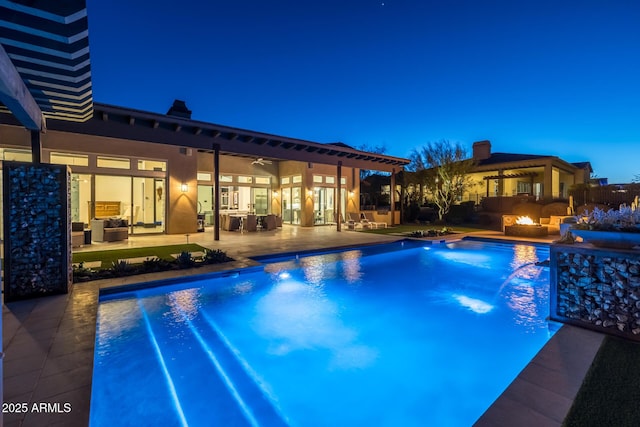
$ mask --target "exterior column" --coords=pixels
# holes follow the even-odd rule
[[[214,240],[219,242],[220,238],[220,204],[219,167],[219,155],[220,149],[218,145],[215,145],[214,148],[214,210],[213,214],[214,216]]]
[[[396,177],[396,173],[395,169],[392,169],[392,172],[390,180],[390,208],[391,218],[390,225],[395,225],[395,195]]]
[[[336,230],[339,232],[341,231],[341,204],[342,200],[341,195],[341,182],[342,172],[341,168],[342,166],[342,162],[338,160],[337,169],[337,195],[336,200],[338,201],[337,206],[337,216],[336,220],[337,226]]]
[[[35,164],[41,164],[42,156],[42,152],[41,135],[39,130],[31,130],[31,139],[32,161]]]
[[[485,178],[486,182],[486,197],[489,197],[489,189],[490,185],[489,181],[490,181],[489,179]]]
[[[547,161],[544,166],[543,189],[543,199],[548,200],[552,200],[553,182],[552,176],[553,174],[552,169],[552,165],[550,161]]]
[[[406,185],[406,175],[403,170],[402,173],[400,200],[400,222],[402,225],[404,216],[405,208],[405,203],[406,193],[405,189]]]

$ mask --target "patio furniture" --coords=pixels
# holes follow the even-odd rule
[[[351,230],[364,229],[369,229],[372,227],[368,220],[357,213],[349,212],[348,215],[349,218],[347,222],[347,228]]]
[[[126,219],[114,218],[108,219],[91,219],[92,238],[94,241],[101,242],[108,242],[119,241],[128,239],[128,222]]]
[[[264,219],[263,224],[263,230],[269,231],[271,230],[275,230],[276,228],[276,216],[272,214],[268,214]]]
[[[559,216],[555,215],[551,215],[547,218],[541,218],[540,221],[541,225],[547,226],[549,234],[561,234],[561,228],[569,228],[567,227],[562,227],[561,224],[563,224],[565,220],[569,218],[569,219],[573,220],[575,218],[572,216],[565,216],[567,215]]]
[[[71,222],[71,241],[72,247],[79,247],[85,244],[84,233],[84,222]]]
[[[250,232],[257,231],[258,219],[257,215],[247,215],[246,219],[244,222],[244,231],[248,231]]]
[[[375,220],[371,212],[366,212],[362,214],[372,227],[377,229],[378,228],[387,228],[387,223],[385,222],[380,222]]]

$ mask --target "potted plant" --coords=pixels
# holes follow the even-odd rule
[[[591,212],[587,211],[582,215],[576,217],[576,223],[572,225],[570,229],[571,233],[581,238],[586,242],[599,247],[619,248],[628,249],[640,244],[640,209],[635,205],[629,206],[625,205],[621,205],[619,209],[606,211],[596,208]]]

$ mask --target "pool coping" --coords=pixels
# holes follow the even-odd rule
[[[235,270],[263,266],[249,258],[234,262],[209,266],[211,271],[195,270],[183,270],[74,284],[70,294],[10,303],[10,308],[3,304],[3,313],[6,349],[13,344],[20,350],[12,352],[13,357],[5,359],[5,391],[10,390],[5,396],[6,402],[69,402],[73,409],[68,413],[42,413],[4,414],[4,427],[43,425],[86,426],[89,421],[97,313],[100,293],[126,289],[141,289],[145,283],[183,280],[194,276],[231,274]],[[476,426],[547,425],[561,425],[604,336],[599,333],[568,325],[563,325],[501,395],[476,422]],[[358,247],[363,245],[348,245],[340,248]]]

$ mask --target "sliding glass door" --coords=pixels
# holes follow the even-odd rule
[[[133,234],[148,233],[159,233],[164,232],[165,222],[165,214],[164,210],[165,202],[165,180],[157,178],[149,178],[133,177],[133,183],[132,194],[133,196],[131,205],[132,209],[130,214]]]

